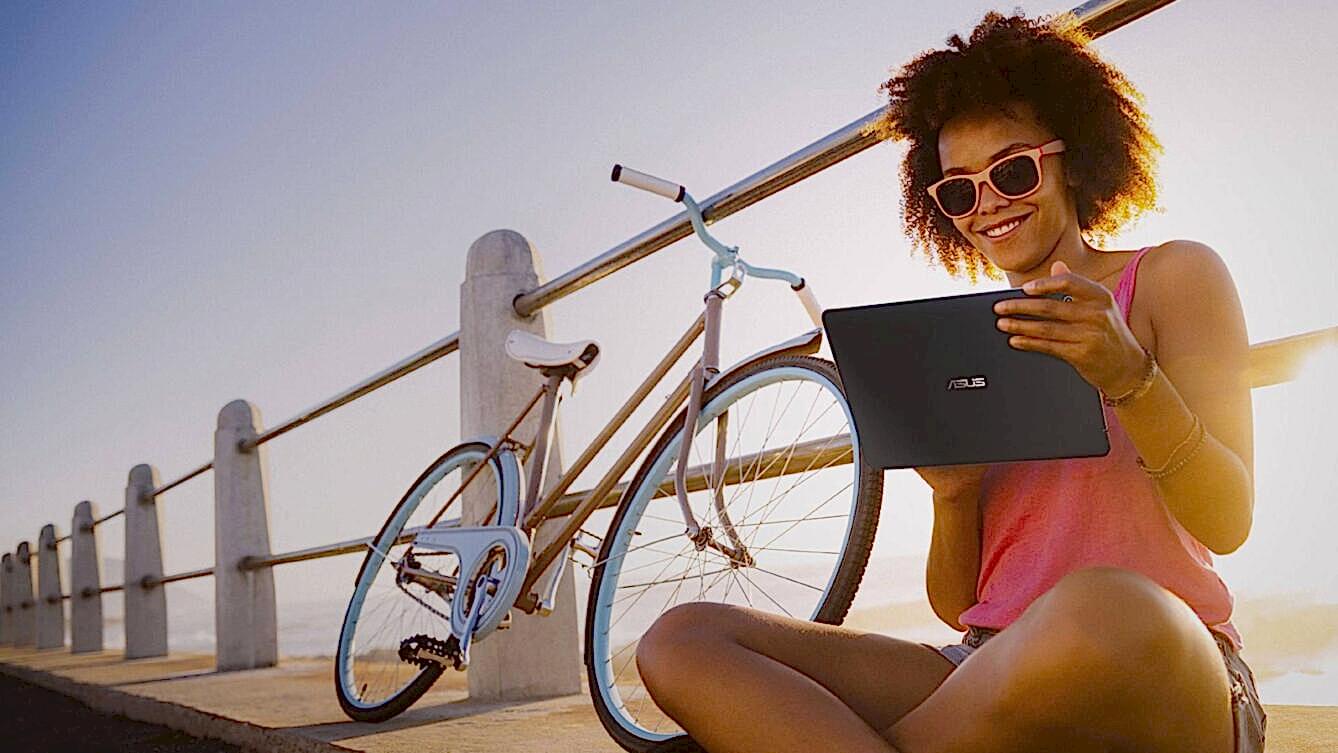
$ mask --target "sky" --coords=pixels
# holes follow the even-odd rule
[[[0,537],[6,551],[53,521],[66,533],[74,504],[92,498],[103,514],[121,506],[128,469],[151,462],[166,482],[210,459],[217,411],[235,397],[252,401],[272,426],[457,329],[465,250],[486,231],[509,227],[531,240],[551,278],[676,213],[674,204],[608,181],[615,162],[680,182],[701,199],[880,107],[879,84],[916,53],[974,25],[992,4],[955,0],[937,3],[542,3],[100,4],[6,3],[0,10]],[[1338,158],[1335,49],[1327,35],[1338,13],[1319,0],[1275,4],[1181,0],[1095,43],[1141,90],[1165,154],[1160,162],[1161,206],[1112,244],[1127,249],[1183,237],[1212,245],[1233,273],[1253,343],[1338,325],[1338,267],[1327,225]],[[1256,516],[1250,540],[1216,566],[1237,597],[1238,618],[1265,702],[1338,704],[1338,473],[1333,462],[1338,358],[1322,353],[1295,382],[1255,390]],[[271,536],[278,552],[372,533],[417,471],[460,438],[458,363],[454,355],[268,445]],[[827,307],[980,291],[913,256],[899,219],[897,173],[902,147],[885,142],[712,227],[754,263],[800,271]],[[552,338],[598,338],[605,354],[561,415],[564,455],[573,458],[699,309],[709,255],[689,239],[548,308]],[[957,635],[926,614],[922,569],[932,523],[929,490],[912,471],[890,471],[873,567],[851,618],[871,629],[951,643]],[[345,559],[279,569],[280,621],[289,648],[303,651],[293,634],[336,635],[325,592],[342,589],[357,562]],[[727,363],[810,326],[787,290],[757,283],[729,302],[722,358]],[[212,481],[205,474],[161,498],[165,567],[170,573],[212,564]],[[208,581],[170,585],[169,601],[185,623],[212,614]],[[122,530],[115,520],[100,535],[108,557],[120,558]],[[206,627],[173,631],[173,642],[209,640]],[[1024,6],[1033,16],[1070,7],[1049,1]]]

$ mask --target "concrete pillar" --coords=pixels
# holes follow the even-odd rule
[[[37,648],[44,649],[63,647],[65,634],[64,604],[62,598],[62,584],[56,540],[57,534],[54,524],[46,524],[39,534],[38,557],[38,597],[36,602]]]
[[[33,591],[32,567],[29,542],[25,541],[19,544],[14,559],[14,571],[11,582],[15,585],[14,593],[15,619],[14,645],[20,647],[30,647],[36,644],[36,606]]]
[[[158,471],[150,465],[140,464],[130,470],[125,495],[124,529],[125,533],[124,590],[125,657],[129,659],[168,655],[168,631],[165,593],[162,587],[143,588],[144,578],[161,578],[163,574],[159,513],[154,493],[159,483]]]
[[[98,534],[92,522],[97,518],[97,510],[93,502],[85,500],[76,505],[72,519],[70,579],[71,583],[70,613],[71,627],[71,649],[73,653],[95,652],[103,650],[103,632],[104,628],[101,587],[101,562],[99,557]]]
[[[461,292],[460,333],[460,376],[462,437],[501,434],[544,381],[537,371],[507,357],[502,346],[511,329],[520,329],[547,337],[547,317],[544,310],[524,319],[517,316],[512,305],[514,297],[539,285],[542,264],[536,251],[524,237],[512,230],[493,230],[470,245]],[[495,632],[472,647],[468,679],[470,697],[489,700],[506,700],[579,693],[581,672],[573,575],[568,566],[558,587],[556,609],[548,616],[528,615],[514,609],[511,629]],[[492,502],[467,493],[464,498],[464,519],[479,520]],[[540,415],[537,407],[513,435],[527,443],[532,439]],[[533,548],[536,553],[556,533],[557,525],[550,523],[539,531]],[[547,484],[551,485],[563,468],[555,442]]]
[[[215,438],[214,474],[215,486],[215,578],[216,653],[217,669],[221,671],[273,666],[278,660],[276,604],[273,574],[270,568],[242,572],[238,565],[246,556],[269,556],[270,551],[267,481],[268,473],[267,452],[264,446],[245,451],[240,448],[241,442],[255,438],[261,431],[261,418],[258,410],[246,401],[236,399],[220,410]]]
[[[0,645],[12,645],[14,641],[14,627],[16,618],[15,609],[12,600],[14,591],[12,554],[4,553],[0,558]]]

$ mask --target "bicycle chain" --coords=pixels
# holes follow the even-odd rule
[[[396,586],[410,598],[418,603],[430,612],[444,620],[449,624],[451,620],[450,616],[440,611],[410,591],[401,583],[397,581]]]
[[[451,620],[450,616],[441,612],[425,601],[407,589],[402,575],[397,572],[395,580],[395,584],[403,593],[433,614],[444,620],[450,625]],[[410,550],[401,560],[401,562],[415,568],[421,567]]]

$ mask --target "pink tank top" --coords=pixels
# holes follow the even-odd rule
[[[1102,457],[992,464],[982,483],[982,523],[981,564],[975,604],[959,616],[961,624],[1000,630],[1015,621],[1032,602],[1072,570],[1095,565],[1117,566],[1144,574],[1184,600],[1211,630],[1224,634],[1239,651],[1242,638],[1229,620],[1233,606],[1232,594],[1213,568],[1211,552],[1182,527],[1162,502],[1156,483],[1136,465],[1137,451],[1111,408],[1104,407],[1111,451]],[[1141,249],[1124,270],[1114,295],[1128,323],[1139,263],[1151,247]]]

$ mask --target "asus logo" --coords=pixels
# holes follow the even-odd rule
[[[986,388],[987,384],[985,376],[979,376],[949,379],[947,386],[947,390],[976,389]]]

